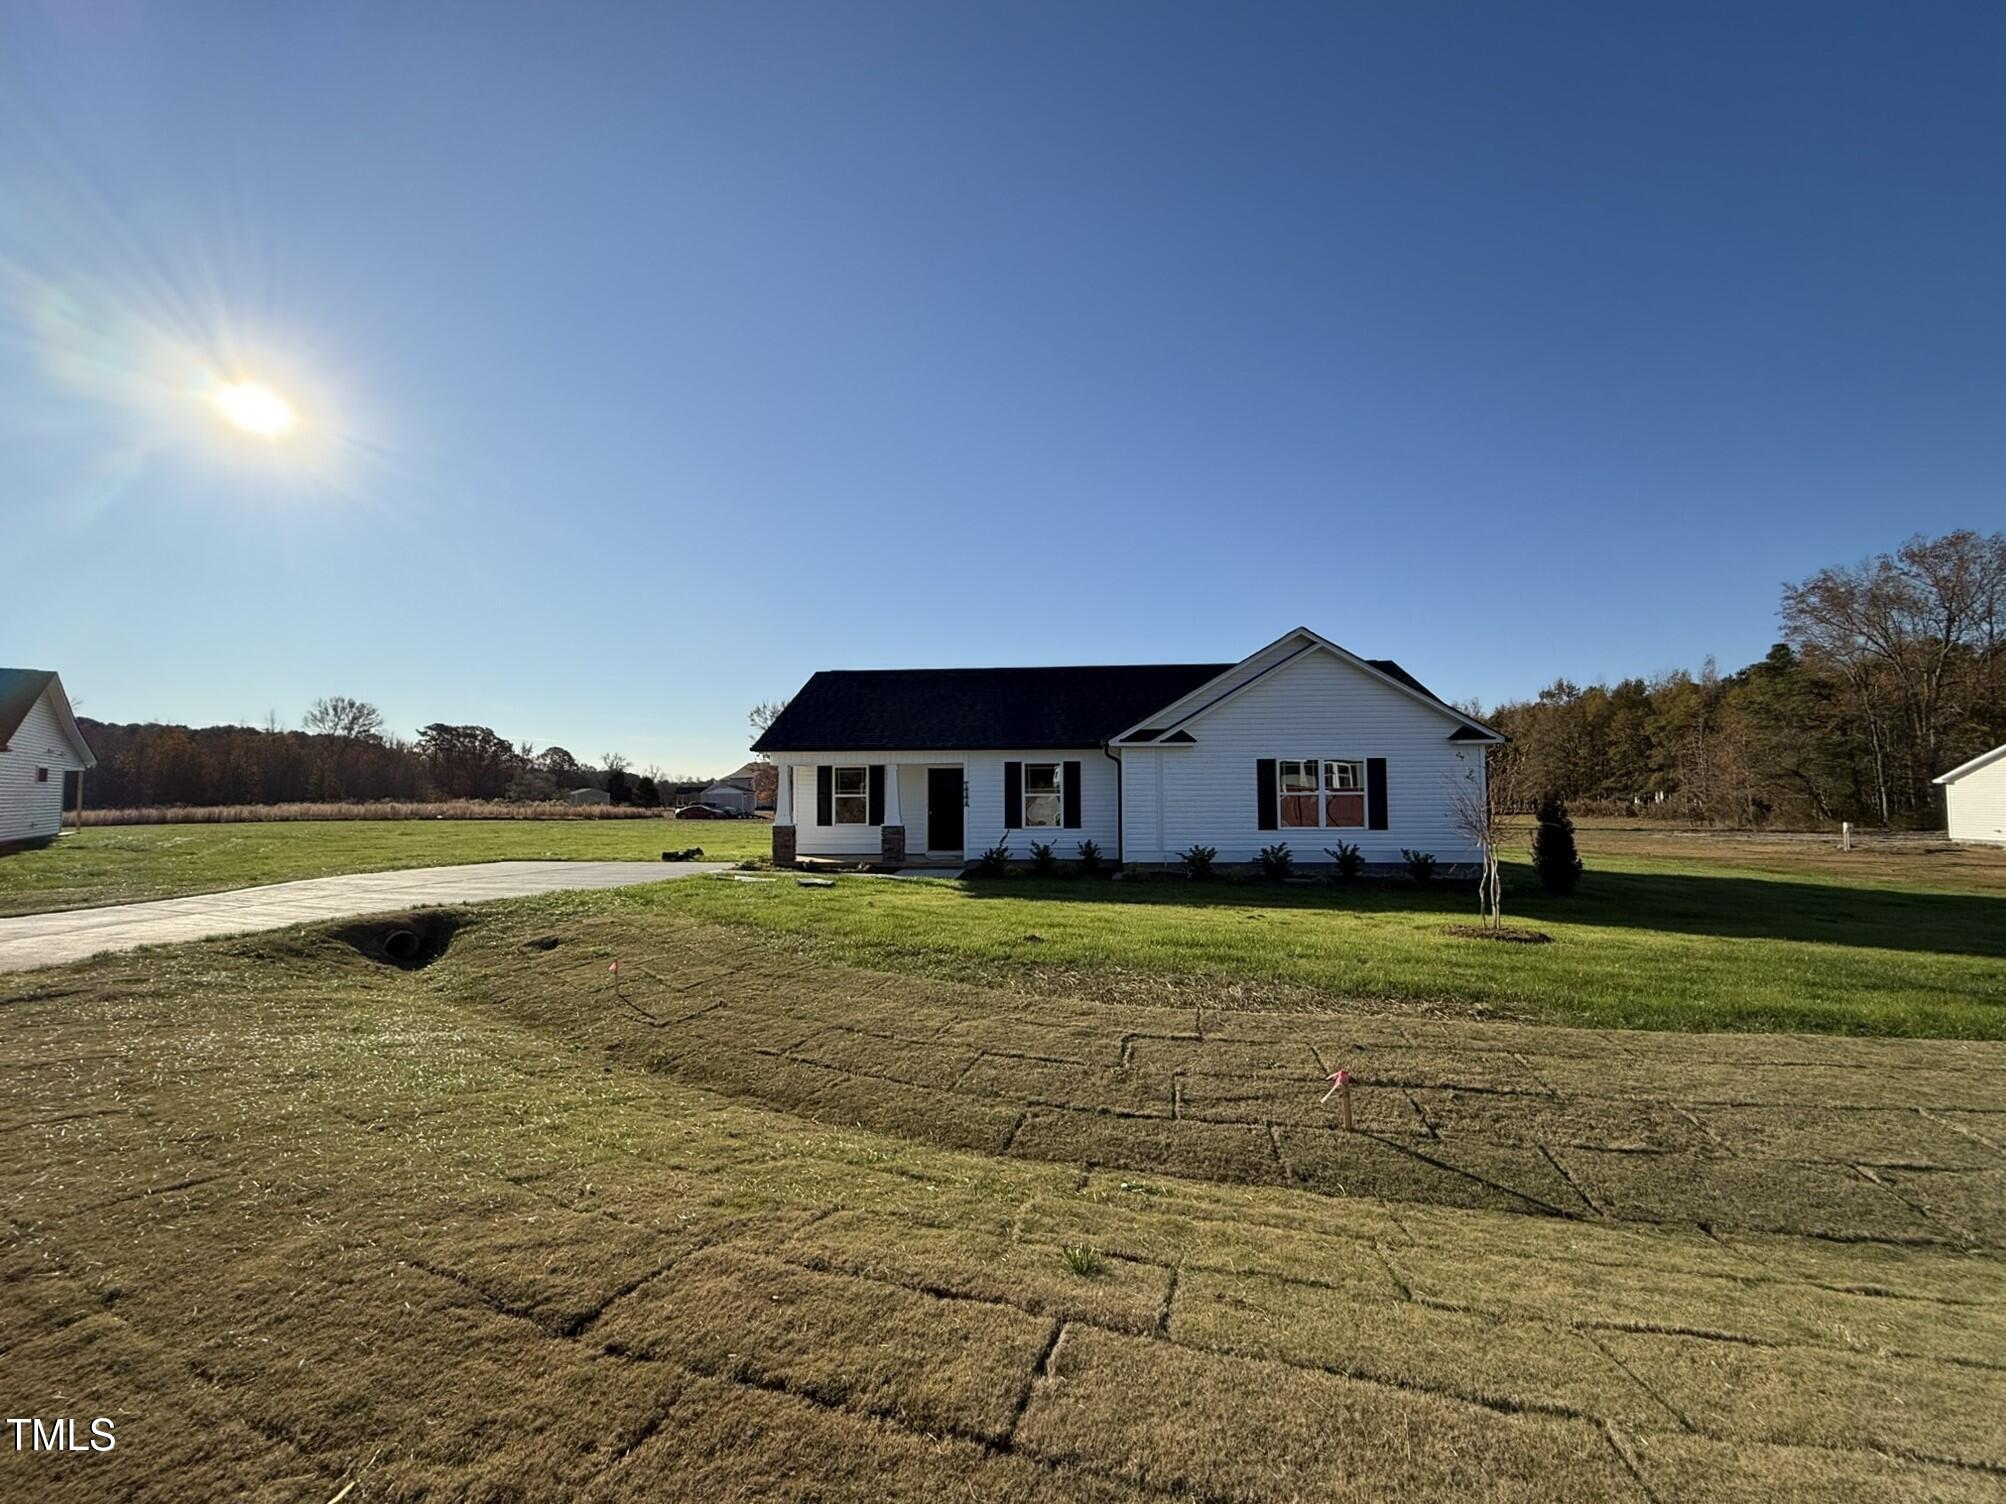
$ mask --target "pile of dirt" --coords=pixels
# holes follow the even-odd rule
[[[1550,944],[1553,938],[1545,932],[1512,927],[1493,927],[1474,925],[1453,925],[1445,928],[1445,933],[1453,937],[1479,939],[1519,944]]]

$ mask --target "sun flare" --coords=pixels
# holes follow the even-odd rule
[[[297,424],[298,416],[291,404],[270,389],[258,383],[245,381],[227,385],[216,392],[213,400],[221,413],[229,422],[246,431],[267,438],[280,438]]]

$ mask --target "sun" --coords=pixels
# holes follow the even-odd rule
[[[221,387],[212,398],[221,413],[229,422],[250,433],[272,439],[282,437],[298,423],[298,414],[289,402],[269,388],[255,382],[245,381]]]

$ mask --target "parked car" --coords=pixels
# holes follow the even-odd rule
[[[675,812],[675,818],[697,820],[728,819],[738,818],[733,812],[714,805],[699,803],[678,808]]]

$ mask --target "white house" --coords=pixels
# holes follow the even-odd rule
[[[778,864],[809,856],[956,865],[998,845],[1020,858],[1041,840],[1069,861],[1091,839],[1109,861],[1168,865],[1194,844],[1215,847],[1220,863],[1252,861],[1266,845],[1285,841],[1299,861],[1320,864],[1340,841],[1356,843],[1368,864],[1399,864],[1403,848],[1432,852],[1443,864],[1475,861],[1479,855],[1452,818],[1451,791],[1486,778],[1484,747],[1504,740],[1499,733],[1448,705],[1391,660],[1366,660],[1306,629],[1297,629],[1238,663],[942,670],[826,671],[815,673],[753,747],[780,765],[773,847]]]
[[[754,812],[756,804],[755,783],[756,764],[748,763],[701,790],[696,801],[748,817]]]
[[[1948,832],[1951,840],[1979,843],[2006,844],[2006,745],[1998,746],[1933,780],[1945,790]]]
[[[49,840],[60,832],[63,808],[64,773],[89,770],[97,763],[77,724],[60,680],[54,672],[0,668],[0,849]]]

